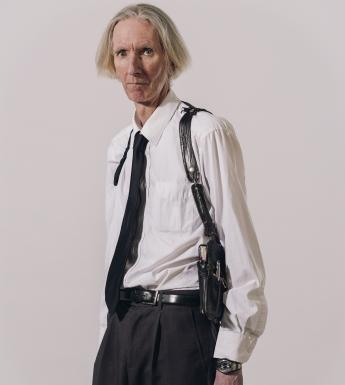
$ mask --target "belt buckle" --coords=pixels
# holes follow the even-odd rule
[[[156,290],[153,298],[153,302],[147,301],[147,302],[145,301],[147,304],[155,306],[153,305],[157,305],[158,301],[160,297],[160,293],[157,289],[157,292]]]

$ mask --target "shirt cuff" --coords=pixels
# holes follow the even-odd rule
[[[247,362],[256,344],[258,337],[251,333],[247,332],[243,334],[237,333],[225,328],[220,326],[218,334],[215,348],[214,353],[214,358],[226,358],[230,360],[235,361],[242,363]]]

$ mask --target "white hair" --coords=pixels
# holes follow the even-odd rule
[[[167,64],[168,79],[174,79],[178,77],[190,63],[191,59],[188,51],[182,37],[178,31],[172,19],[163,11],[159,8],[153,5],[145,3],[134,4],[127,6],[120,10],[109,22],[103,34],[98,46],[95,60],[98,74],[112,78],[116,78],[116,70],[114,65],[112,43],[113,31],[116,24],[122,20],[133,17],[139,17],[150,22],[154,26],[158,33],[161,45],[168,60],[166,60]]]

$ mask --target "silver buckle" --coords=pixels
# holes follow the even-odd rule
[[[145,303],[152,305],[157,305],[158,301],[160,297],[160,293],[159,291],[155,291],[154,298],[153,297],[153,302],[148,301],[146,302],[145,300]]]

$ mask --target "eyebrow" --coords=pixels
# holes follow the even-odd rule
[[[139,44],[138,45],[139,48],[137,49],[141,49],[147,46],[154,46],[154,43],[147,41],[143,42],[142,42]],[[119,44],[114,50],[113,48],[114,52],[116,52],[122,49],[126,49],[123,44]]]

